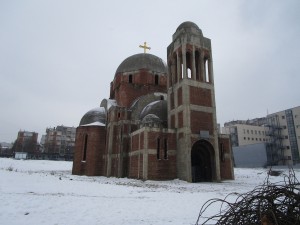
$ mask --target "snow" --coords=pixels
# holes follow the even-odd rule
[[[105,124],[98,121],[88,124],[80,125],[83,126],[105,126]]]
[[[71,174],[72,162],[37,160],[19,160],[0,158],[0,224],[22,225],[43,224],[47,225],[90,224],[120,224],[124,225],[141,224],[163,225],[168,224],[176,225],[187,224],[195,224],[201,206],[208,200],[212,198],[224,198],[231,192],[244,193],[263,183],[267,175],[267,169],[235,169],[235,180],[216,183],[188,183],[180,180],[164,181],[145,181],[123,178],[89,177],[85,176],[76,176]],[[277,182],[283,179],[283,175],[276,177],[270,177],[271,182]],[[210,215],[217,213],[219,208],[216,206],[209,210]],[[296,177],[300,178],[300,169],[295,169]],[[287,175],[287,169],[283,169]]]

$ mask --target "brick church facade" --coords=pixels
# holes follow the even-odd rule
[[[197,25],[191,22],[183,22],[173,35],[173,40],[167,49],[167,65],[159,57],[146,53],[133,55],[124,60],[117,69],[110,88],[110,99],[103,99],[99,107],[88,111],[82,118],[76,132],[76,140],[72,173],[76,175],[125,177],[146,180],[166,180],[178,178],[190,182],[213,181],[219,181],[223,179],[234,179],[231,148],[229,136],[218,134],[217,127],[213,69],[212,61],[211,40],[203,36],[202,32]]]

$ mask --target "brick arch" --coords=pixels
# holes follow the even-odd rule
[[[214,149],[211,143],[205,140],[199,140],[193,144],[191,151],[191,168],[192,182],[208,182],[212,181],[215,176],[215,162],[214,160],[215,156]]]

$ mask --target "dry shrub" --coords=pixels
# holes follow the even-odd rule
[[[212,199],[207,201],[201,208],[196,224],[200,224],[199,221],[200,218],[206,220],[202,224],[242,225],[246,224],[250,225],[254,224],[271,225],[300,225],[300,184],[296,177],[293,169],[290,169],[288,175],[284,175],[284,182],[272,183],[269,180],[269,173],[263,185],[258,186],[248,193],[242,194],[233,193],[228,195],[225,199]],[[221,203],[221,205],[219,213],[210,217],[203,217],[204,212],[208,211],[210,207],[213,207],[215,203]],[[235,202],[232,203],[226,200],[233,195],[237,196]]]

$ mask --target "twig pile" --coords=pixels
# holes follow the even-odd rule
[[[248,225],[256,224],[269,225],[300,225],[300,184],[295,175],[294,170],[290,169],[289,171],[289,175],[284,175],[284,181],[277,183],[269,183],[269,174],[263,185],[258,186],[253,190],[244,194],[231,193],[224,199],[212,199],[207,201],[201,208],[196,224],[198,224],[200,218],[207,220],[200,224],[204,224],[241,225],[249,224]],[[203,215],[206,210],[214,205],[214,203],[221,203],[221,205],[219,213],[210,217],[204,217]],[[231,203],[227,200],[232,195],[237,196],[235,202]],[[271,169],[269,173],[270,175]]]

